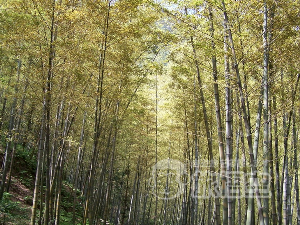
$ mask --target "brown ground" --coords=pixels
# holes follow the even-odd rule
[[[10,195],[9,200],[4,203],[0,203],[1,210],[0,213],[0,225],[8,225],[12,224],[17,225],[24,225],[29,224],[30,220],[32,200],[33,191],[31,190],[22,183],[22,177],[26,177],[29,173],[22,174],[21,171],[27,171],[26,164],[22,159],[15,158],[14,167],[12,174],[12,178],[9,193]],[[0,166],[1,168],[3,157],[3,152],[0,148]],[[4,211],[4,207],[10,207],[14,203],[14,208]],[[4,206],[8,204],[10,206]],[[0,173],[2,172],[0,168]]]

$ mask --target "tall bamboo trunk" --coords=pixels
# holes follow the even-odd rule
[[[133,205],[135,198],[134,199],[135,195],[135,194],[137,190],[138,174],[138,170],[140,165],[139,166],[140,162],[140,158],[139,158],[136,169],[136,172],[133,184],[132,192],[130,200],[130,204],[129,209],[128,219],[126,224],[129,225],[134,222],[131,222],[132,218],[131,220],[131,215],[133,210],[134,204]]]
[[[82,122],[82,126],[81,131],[79,144],[78,151],[77,161],[75,170],[75,174],[73,186],[73,210],[72,219],[72,223],[75,224],[76,218],[76,208],[77,196],[78,182],[80,171],[82,166],[83,156],[83,149],[85,133],[86,114],[88,114],[85,111],[83,117]]]
[[[224,54],[225,72],[225,79],[226,83],[225,92],[225,109],[226,119],[225,117],[226,125],[225,131],[226,141],[226,148],[225,146],[226,152],[226,196],[228,204],[227,220],[223,218],[224,224],[228,223],[228,225],[232,225],[234,221],[232,219],[232,196],[231,192],[232,180],[232,133],[233,135],[232,128],[232,115],[231,102],[230,73],[229,63],[228,52],[228,30],[227,25],[228,24],[224,23],[224,48],[225,56]]]
[[[276,204],[276,199],[275,188],[274,169],[274,165],[275,159],[273,155],[273,144],[272,146],[273,140],[273,126],[271,122],[271,120],[269,125],[270,143],[269,147],[270,155],[269,153],[270,169],[270,188],[271,196],[272,216],[272,223],[273,225],[277,225],[277,221]],[[269,115],[273,115],[271,113],[272,108],[270,100],[269,113]]]
[[[17,117],[16,114],[17,101],[17,97],[15,96],[11,107],[9,123],[8,127],[8,131],[4,158],[2,167],[3,169],[2,173],[2,177],[0,189],[0,201],[2,200],[5,189],[6,182],[7,178],[7,174],[9,175],[9,179],[6,188],[7,192],[9,190],[10,180],[10,176],[11,172],[10,168],[12,165],[14,158],[16,146],[16,135],[13,130],[16,128],[16,122],[15,122]],[[19,94],[18,93],[18,88],[20,76],[21,62],[21,60],[18,60],[17,69],[17,79],[15,87],[15,95]]]
[[[296,215],[297,219],[297,225],[299,225],[300,223],[300,210],[299,193],[298,169],[297,148],[298,150],[297,143],[298,143],[297,138],[298,133],[296,129],[296,123],[295,114],[293,114],[293,139],[294,157],[294,171],[295,181],[294,185],[296,202],[296,207],[297,211]]]
[[[275,182],[274,165],[276,165],[276,156],[274,159],[273,148],[273,125],[271,119],[272,111],[274,107],[271,104],[273,99],[269,96],[269,103],[270,101],[269,110],[269,132],[270,138],[269,142],[270,170],[270,189],[271,193],[272,219],[272,223],[273,225],[277,225],[278,219],[276,203],[276,198],[278,198],[281,196],[276,196],[275,189]],[[272,47],[271,43],[273,42],[273,30],[275,19],[274,20],[275,15],[275,11],[276,7],[275,3],[273,3],[270,8],[269,22],[268,31],[268,41],[269,71],[269,76],[271,80],[274,76],[273,61],[271,55],[272,50],[271,46]],[[270,83],[269,91],[272,87]],[[275,141],[276,143],[276,139],[275,137]],[[268,92],[271,93],[271,91]],[[278,138],[277,141],[278,143]]]
[[[24,108],[25,98],[25,94],[28,86],[28,82],[26,78],[24,89],[24,94],[22,98],[18,112],[16,110],[14,130],[15,130],[13,145],[12,153],[11,158],[10,166],[8,174],[8,178],[7,191],[8,193],[10,188],[12,173],[12,169],[14,165],[15,153],[16,153],[17,143],[19,143],[22,141],[21,138],[21,124]],[[15,93],[18,94],[19,90],[18,86],[19,86],[21,64],[21,60],[18,60],[18,67],[17,72],[18,76],[16,85],[15,86]]]
[[[194,75],[194,85],[193,83],[194,89],[194,137],[194,153],[195,151],[194,160],[193,180],[194,189],[193,187],[192,192],[191,198],[192,197],[191,202],[192,200],[191,211],[191,225],[195,225],[198,224],[198,190],[199,176],[198,178],[199,172],[199,158],[198,139],[198,131],[197,112],[197,106],[196,87],[196,75]]]
[[[102,111],[103,91],[104,73],[107,47],[108,35],[109,22],[110,16],[111,1],[109,0],[107,2],[107,11],[105,20],[104,39],[102,43],[102,47],[99,60],[99,65],[98,70],[99,68],[97,87],[97,94],[95,106],[95,115],[94,132],[93,139],[94,137],[93,150],[92,157],[89,170],[87,185],[87,189],[85,205],[84,210],[83,221],[83,225],[86,225],[88,218],[90,205],[92,202],[92,193],[94,186],[94,177],[95,173],[96,161],[98,154],[98,148],[100,133],[101,133],[100,124],[102,117]]]
[[[261,94],[259,98],[258,107],[257,112],[255,129],[254,138],[253,151],[254,163],[257,163],[257,159],[259,143],[260,135],[261,120],[262,108],[262,104],[263,88],[261,88]],[[254,178],[250,177],[249,193],[247,193],[249,197],[248,200],[248,207],[246,220],[246,224],[249,225],[255,223],[254,200],[254,191],[252,187],[253,187],[253,179]]]
[[[221,224],[219,216],[220,214],[220,209],[219,196],[215,196],[219,191],[218,190],[215,173],[215,166],[213,152],[212,142],[211,133],[208,120],[206,105],[203,89],[203,83],[201,78],[199,64],[197,59],[197,55],[195,45],[194,47],[193,37],[191,37],[191,42],[193,50],[194,56],[194,60],[196,68],[197,74],[197,78],[199,86],[200,92],[200,96],[202,108],[202,110],[204,118],[206,137],[208,146],[208,151],[210,162],[209,164],[211,173],[213,173],[213,178],[212,176],[214,186],[213,188],[216,192],[212,194],[217,198],[215,198],[216,207],[217,221],[218,224]]]
[[[220,165],[222,185],[221,190],[222,195],[223,199],[223,223],[226,218],[228,214],[227,210],[228,206],[227,203],[227,199],[225,198],[226,186],[226,176],[225,178],[226,165],[224,149],[223,130],[220,108],[218,80],[217,61],[215,53],[212,56],[212,71],[214,82],[214,86],[215,106],[216,118],[218,134],[219,149]],[[211,37],[212,41],[211,42],[212,50],[214,53],[216,49],[215,45],[214,36],[214,30],[213,15],[211,6],[209,6],[209,17],[210,23]],[[221,225],[220,213],[220,209],[216,208],[216,219],[217,225]]]
[[[52,2],[51,26],[50,31],[50,41],[48,69],[46,84],[44,89],[45,99],[45,144],[44,142],[45,160],[46,185],[45,196],[45,204],[44,221],[44,225],[48,225],[50,218],[50,203],[51,199],[50,192],[51,181],[50,164],[50,138],[51,108],[51,96],[53,71],[55,52],[55,44],[54,44],[56,37],[55,21],[56,1],[54,0]]]
[[[263,214],[264,218],[264,224],[267,225],[269,224],[269,191],[268,193],[269,187],[269,132],[269,98],[268,77],[269,55],[268,32],[268,9],[266,0],[264,2],[264,12],[263,35],[263,46],[264,50],[263,71],[263,88],[264,92],[263,99],[263,110],[264,126],[263,145],[264,161],[263,174],[264,172],[263,179],[263,189],[265,193],[263,193],[264,201],[264,210]]]
[[[288,187],[288,182],[289,177],[288,172],[288,157],[286,157],[285,161],[285,165],[283,183],[283,195],[282,206],[283,214],[282,219],[283,225],[288,225],[288,216],[287,201],[288,195],[287,197]]]
[[[258,207],[259,217],[260,224],[263,225],[264,223],[263,212],[258,185],[257,174],[257,169],[256,164],[254,160],[253,152],[252,135],[250,121],[248,118],[245,100],[245,98],[242,86],[240,77],[238,64],[237,62],[235,49],[232,35],[231,30],[229,26],[228,17],[224,0],[222,0],[225,27],[227,27],[230,45],[230,47],[232,51],[232,58],[236,75],[238,88],[240,94],[241,108],[242,106],[243,116],[244,122],[247,135],[247,139],[248,143],[251,168],[252,172],[253,170],[252,177],[254,184],[254,189]]]
[[[3,101],[0,117],[0,132],[2,129],[2,127],[5,115],[6,108],[7,102],[7,98],[5,94],[4,95]],[[8,82],[7,87],[11,86],[10,85],[12,76],[10,76]],[[3,92],[7,91],[6,88],[3,91]]]
[[[34,189],[33,202],[32,208],[31,219],[30,225],[35,225],[36,223],[36,215],[38,203],[38,194],[40,186],[41,180],[42,171],[43,157],[44,138],[44,122],[45,118],[43,118],[41,122],[40,135],[38,149],[37,165],[35,181]]]
[[[285,177],[285,173],[287,173],[288,172],[286,167],[288,167],[288,144],[289,134],[294,108],[294,104],[297,91],[300,78],[300,74],[298,74],[297,77],[296,83],[292,90],[292,104],[291,109],[288,113],[284,113],[283,118],[283,133],[284,139],[283,143],[284,151],[284,158],[282,176],[280,187],[281,188],[279,191],[283,196],[284,194],[286,199],[282,198],[280,203],[279,204],[278,214],[280,214],[281,210],[287,210],[287,205],[285,206],[282,204],[287,204],[287,200],[288,200],[286,195],[288,194],[288,186],[289,178]],[[282,219],[284,224],[288,224],[288,218],[286,214],[284,219],[284,216]],[[288,215],[288,211],[284,212]],[[281,224],[281,221],[279,221],[279,224]],[[285,192],[285,193],[282,192],[286,191]],[[285,209],[282,208],[285,207]]]

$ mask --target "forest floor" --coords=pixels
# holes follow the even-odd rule
[[[9,192],[4,193],[3,199],[0,203],[0,224],[9,224],[22,225],[29,224],[30,220],[32,200],[34,181],[34,177],[35,169],[33,165],[26,159],[25,154],[18,152],[16,155],[13,168],[12,169],[11,183],[10,185]],[[4,154],[4,150],[0,148],[0,160],[1,166],[3,160]]]
[[[11,187],[9,193],[5,193],[3,201],[1,202],[0,221],[1,224],[9,224],[22,225],[29,224],[30,220],[32,200],[31,196],[33,192],[27,187],[23,184],[21,182],[18,178],[14,177],[12,177],[11,183]]]
[[[13,163],[11,181],[9,192],[5,192],[2,200],[0,203],[0,225],[25,225],[30,224],[31,210],[32,203],[33,197],[34,185],[36,169],[36,164],[35,153],[30,150],[23,149],[21,146],[17,146],[17,149],[14,162]],[[71,221],[73,213],[73,190],[70,184],[63,181],[62,192],[60,224],[63,225],[73,225]],[[76,205],[76,217],[78,220],[77,224],[80,224],[81,218],[82,213],[80,209],[80,204]],[[4,150],[0,146],[0,164],[1,166],[4,156]],[[2,170],[0,167],[0,177],[2,177]],[[77,197],[80,198],[80,192],[77,192]],[[37,212],[37,216],[39,216],[39,209]]]

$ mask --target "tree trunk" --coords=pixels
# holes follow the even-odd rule
[[[50,203],[51,199],[50,192],[51,181],[50,166],[50,137],[51,109],[51,97],[53,70],[54,65],[55,49],[55,45],[54,43],[56,39],[55,18],[56,5],[56,1],[54,0],[52,2],[51,28],[50,29],[50,42],[49,57],[48,72],[47,76],[46,85],[44,89],[45,99],[44,98],[45,108],[45,143],[44,147],[45,157],[46,162],[45,163],[46,182],[45,201],[44,224],[44,225],[48,225],[50,218]]]
[[[11,168],[13,163],[15,152],[16,146],[15,144],[16,140],[16,135],[14,130],[15,128],[15,121],[17,117],[16,114],[17,101],[17,97],[15,96],[11,107],[10,118],[8,128],[8,132],[6,140],[6,145],[5,154],[3,162],[2,181],[1,180],[0,195],[0,201],[2,200],[5,189],[7,175],[8,173],[9,178],[8,183],[6,189],[9,190],[10,181],[11,177]],[[18,61],[17,70],[17,81],[15,87],[15,95],[19,94],[18,93],[18,88],[20,76],[21,62],[20,58]]]
[[[34,225],[36,224],[35,219],[36,221],[36,214],[38,203],[38,194],[40,186],[42,171],[43,158],[44,140],[44,131],[45,121],[44,123],[45,118],[43,118],[41,122],[40,135],[38,150],[38,157],[36,174],[35,181],[34,190],[33,203],[32,207],[31,220],[30,225]],[[41,205],[43,204],[41,203],[40,203]]]
[[[97,86],[97,94],[95,106],[95,117],[93,141],[94,141],[93,146],[93,150],[92,157],[89,170],[87,185],[87,189],[85,206],[83,220],[83,225],[86,225],[88,217],[90,205],[92,202],[92,193],[94,186],[94,178],[96,166],[96,160],[99,152],[98,147],[99,139],[101,131],[100,127],[100,123],[102,118],[102,110],[103,92],[104,70],[106,55],[107,48],[108,32],[110,15],[111,1],[109,0],[107,2],[107,12],[105,20],[104,39],[102,43],[102,47],[100,55],[99,64],[99,70]],[[89,222],[92,223],[92,221]]]
[[[252,177],[254,182],[255,192],[257,203],[259,213],[259,217],[260,225],[264,225],[263,210],[260,197],[260,193],[258,188],[257,171],[256,164],[254,160],[252,139],[251,128],[250,122],[248,118],[243,90],[239,73],[239,69],[237,61],[236,56],[231,30],[229,26],[228,17],[224,0],[222,0],[223,11],[224,15],[224,19],[225,27],[227,27],[231,50],[232,48],[232,57],[235,70],[236,73],[237,83],[240,95],[241,105],[243,113],[244,122],[247,135],[247,139],[248,143],[250,160],[251,168],[253,172]]]
[[[263,88],[264,92],[263,103],[264,130],[263,143],[264,163],[263,172],[264,173],[263,178],[263,184],[262,182],[264,192],[262,196],[264,197],[264,210],[263,214],[264,218],[264,224],[267,225],[269,224],[269,186],[268,188],[269,182],[269,105],[268,107],[269,102],[268,73],[269,73],[268,69],[269,63],[269,55],[268,32],[268,9],[266,0],[264,0],[264,12],[263,35],[263,46],[264,50],[263,71]]]
[[[224,224],[228,223],[228,225],[232,225],[234,221],[232,221],[232,195],[231,191],[232,183],[232,134],[233,136],[232,127],[232,116],[231,101],[230,72],[229,66],[228,49],[228,31],[226,23],[224,23],[224,48],[225,56],[224,54],[225,72],[225,79],[226,83],[225,92],[225,103],[226,119],[225,117],[226,123],[225,135],[226,137],[226,196],[228,204],[228,209],[227,220],[229,220],[227,222],[225,217],[224,221]]]

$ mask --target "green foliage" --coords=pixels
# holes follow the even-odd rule
[[[19,202],[14,202],[10,200],[12,196],[10,193],[5,192],[3,195],[3,198],[1,202],[1,212],[5,213],[9,213],[9,212],[13,211],[19,207]]]
[[[61,215],[60,220],[61,218],[60,224],[65,225],[70,225],[72,222],[72,212],[67,212],[64,210],[61,211]]]
[[[30,172],[34,172],[35,174],[36,166],[36,158],[35,149],[31,149],[25,148],[21,145],[17,145],[16,157],[21,160],[22,160],[27,164],[27,168]]]
[[[27,216],[26,214],[24,215],[25,210],[20,204],[20,202],[18,202],[11,200],[12,196],[12,195],[6,192],[4,192],[3,198],[1,202],[0,203],[0,207],[1,219],[4,224],[7,219],[10,220],[13,218],[16,219],[22,219]]]
[[[18,177],[18,178],[26,187],[33,188],[34,181],[36,169],[36,159],[32,152],[35,150],[24,149],[22,145],[17,145],[15,160],[14,164],[15,166],[13,171]]]
[[[82,220],[83,210],[83,204],[84,196],[82,196],[82,193],[78,190],[74,190],[71,184],[65,181],[63,181],[63,183],[61,193],[61,212],[62,212],[61,216],[61,220],[65,222],[66,224],[72,220],[73,212],[74,191],[76,192],[75,197],[76,195],[75,208],[75,213],[77,222]]]
[[[33,199],[33,197],[31,196],[25,196],[24,199],[25,203],[29,205],[32,205]]]

